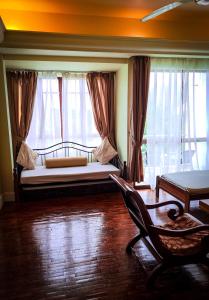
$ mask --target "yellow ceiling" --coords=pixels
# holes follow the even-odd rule
[[[0,15],[7,30],[46,32],[93,36],[139,37],[178,40],[209,41],[209,6],[200,6],[193,3],[186,4],[162,15],[146,23],[142,23],[138,20],[148,13],[173,1],[159,0],[155,1],[139,0],[107,0],[103,1],[99,0],[24,0],[15,1],[10,0],[0,1]]]

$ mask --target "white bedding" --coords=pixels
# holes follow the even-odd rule
[[[193,194],[204,193],[209,193],[209,170],[194,170],[196,171],[191,171],[181,172],[171,173],[162,175],[162,178],[166,179],[168,181]]]
[[[33,170],[23,170],[21,173],[21,178],[20,180],[21,184],[35,184],[33,185],[40,184],[62,182],[67,182],[85,180],[92,180],[105,179],[109,178],[109,174],[113,174],[120,175],[120,170],[111,164],[107,164],[103,165],[97,162],[93,162],[88,164],[87,166],[72,167],[58,168],[48,168],[48,169],[44,166],[38,166]]]

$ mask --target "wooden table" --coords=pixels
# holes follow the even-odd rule
[[[201,209],[209,213],[209,200],[208,199],[206,200],[201,200],[199,203],[199,205],[200,209]]]
[[[209,171],[191,171],[189,172],[182,172],[170,174],[166,174],[169,175],[176,175],[180,174],[178,179],[178,175],[176,182],[166,177],[166,175],[158,176],[157,175],[156,182],[156,198],[159,199],[159,189],[161,189],[170,194],[181,201],[184,202],[185,206],[185,212],[188,212],[190,208],[190,201],[195,200],[205,199],[209,199]],[[194,176],[194,188],[191,188],[192,184],[188,189],[188,185],[181,185],[181,182],[180,175],[183,174],[185,179],[185,176],[191,177],[191,173],[192,174],[196,175],[196,179]],[[201,186],[201,185],[197,184],[199,178],[202,179],[202,187],[203,188],[196,188],[200,186]],[[204,201],[201,205],[205,207],[206,205]],[[185,181],[185,180],[182,180],[182,182]]]

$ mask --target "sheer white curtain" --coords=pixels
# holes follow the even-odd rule
[[[41,73],[39,72],[38,76],[36,96],[34,105],[34,109],[30,128],[29,133],[27,139],[27,143],[33,148],[42,148],[47,147],[62,141],[61,132],[61,124],[60,107],[59,92],[57,76],[55,73]]]
[[[208,168],[207,159],[209,154],[208,149],[208,121],[207,107],[209,103],[208,84],[209,72],[203,71],[188,71],[184,73],[184,81],[183,102],[186,107],[184,108],[185,113],[183,125],[183,136],[185,140],[184,147],[183,149],[185,153],[192,155],[192,165],[194,169],[204,169]]]
[[[69,73],[60,74],[49,72],[39,72],[38,77],[37,88],[32,121],[27,139],[27,143],[33,148],[41,148],[50,146],[62,141],[70,141],[80,143],[89,146],[96,146],[100,144],[101,139],[96,129],[94,121],[92,108],[86,81],[85,74]],[[57,76],[59,76],[62,84],[60,90]]]
[[[207,122],[206,105],[208,102],[207,83],[208,73],[205,71],[185,71],[173,70],[170,71],[166,70],[153,70],[151,73],[148,105],[146,126],[145,133],[145,137],[147,141],[145,163],[145,181],[149,182],[154,189],[156,176],[164,173],[195,169],[204,169],[207,167],[206,163],[208,150],[207,143]]]
[[[89,94],[87,86],[85,74],[67,73],[63,74],[62,85],[62,108],[63,130],[63,140],[68,140],[90,146],[96,146],[100,143],[101,139],[96,129],[94,121],[92,108]]]

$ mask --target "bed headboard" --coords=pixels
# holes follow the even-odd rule
[[[37,164],[38,165],[44,165],[44,162],[46,158],[53,157],[62,157],[83,156],[87,157],[88,162],[93,162],[94,160],[92,150],[97,147],[93,147],[82,145],[78,143],[68,141],[64,141],[51,146],[44,148],[34,149],[32,149],[38,153]]]

